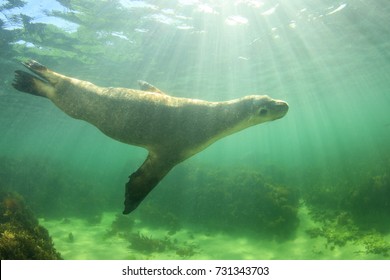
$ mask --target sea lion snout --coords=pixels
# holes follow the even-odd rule
[[[289,109],[289,106],[287,102],[280,100],[273,100],[273,101],[270,105],[270,110],[272,111],[275,118],[273,119],[277,119],[281,118],[286,115]]]

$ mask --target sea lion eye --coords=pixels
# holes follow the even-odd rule
[[[263,116],[267,114],[268,110],[264,108],[263,108],[259,111],[259,115]]]

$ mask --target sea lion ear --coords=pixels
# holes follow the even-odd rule
[[[162,91],[154,86],[145,81],[142,80],[138,80],[138,83],[141,90],[144,91],[157,93],[167,95],[167,94]]]

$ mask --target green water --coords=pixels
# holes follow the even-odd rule
[[[258,1],[254,0],[220,1],[183,0],[167,1],[72,1],[4,1],[0,2],[0,132],[0,189],[18,191],[53,237],[55,248],[67,259],[370,259],[390,259],[390,116],[390,28],[388,22],[390,7],[385,0],[358,1],[310,0]],[[121,218],[125,183],[146,157],[146,150],[113,141],[90,124],[68,117],[48,100],[19,92],[12,88],[13,71],[24,67],[19,62],[32,58],[57,72],[103,86],[138,88],[137,79],[145,80],[174,96],[219,101],[238,98],[251,94],[264,94],[289,102],[289,113],[282,119],[252,127],[223,139],[176,167],[129,217]]]

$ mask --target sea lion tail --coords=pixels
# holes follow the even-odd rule
[[[12,86],[16,89],[20,91],[32,94],[38,96],[47,97],[47,96],[43,90],[42,92],[42,88],[49,87],[51,86],[45,81],[35,76],[23,71],[19,70],[18,70],[16,71],[15,72],[15,77]]]

